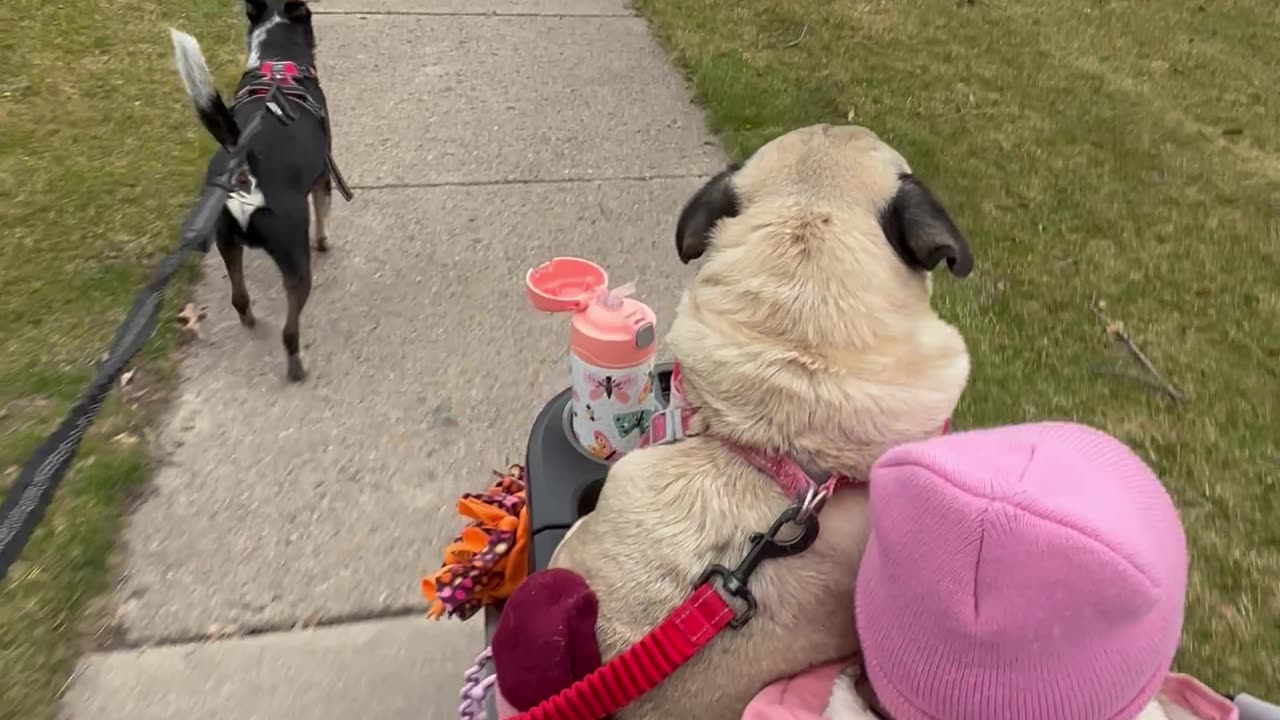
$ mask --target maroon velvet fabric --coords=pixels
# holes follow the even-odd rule
[[[522,712],[527,711],[599,668],[602,662],[596,636],[598,601],[583,578],[568,570],[551,569],[537,572],[529,576],[507,600],[492,640],[493,662],[500,692],[509,703]]]

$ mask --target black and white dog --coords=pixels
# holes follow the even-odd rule
[[[326,225],[330,209],[333,184],[330,129],[327,107],[315,70],[316,45],[309,7],[301,0],[245,0],[249,25],[247,66],[230,109],[217,90],[196,39],[173,29],[171,33],[177,69],[202,123],[222,146],[210,161],[206,180],[225,174],[229,147],[235,146],[243,129],[258,112],[280,112],[277,105],[282,91],[296,118],[288,124],[264,117],[261,128],[250,141],[246,173],[242,173],[216,224],[215,237],[231,282],[231,301],[245,327],[256,324],[243,274],[243,246],[265,249],[280,269],[287,298],[287,315],[282,334],[289,381],[302,381],[306,375],[299,356],[299,319],[312,287],[310,237],[318,251],[327,251]],[[310,228],[309,197],[314,201],[315,229]],[[281,91],[267,96],[274,86]]]

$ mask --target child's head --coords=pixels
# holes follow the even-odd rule
[[[1096,430],[1066,423],[1044,423],[957,434],[890,450],[871,474],[872,534],[857,580],[856,615],[867,671],[880,703],[895,720],[1125,720],[1135,717],[1156,694],[1174,658],[1182,624],[1188,561],[1182,525],[1171,499],[1148,467],[1120,442]]]

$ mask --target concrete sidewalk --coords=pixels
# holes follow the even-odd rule
[[[277,270],[260,254],[249,254],[249,287],[261,323],[251,332],[238,326],[220,258],[211,254],[197,302],[209,306],[203,335],[183,360],[181,392],[158,440],[159,467],[151,493],[132,518],[125,537],[126,572],[116,592],[119,648],[85,658],[67,692],[63,711],[76,720],[282,718],[454,718],[461,673],[482,645],[479,623],[430,623],[423,619],[418,578],[438,566],[441,548],[460,526],[453,510],[458,494],[485,486],[492,470],[522,459],[528,427],[537,409],[566,383],[567,319],[540,316],[524,306],[522,279],[527,268],[556,255],[581,254],[604,264],[617,284],[635,279],[641,296],[669,322],[683,277],[671,235],[682,202],[723,162],[681,80],[640,19],[619,0],[311,0],[320,44],[319,66],[334,116],[335,155],[358,194],[351,205],[336,201],[329,255],[316,257],[316,287],[301,324],[308,383],[286,385],[278,333],[284,307]]]

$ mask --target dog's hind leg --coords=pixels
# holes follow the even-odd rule
[[[311,279],[309,273],[304,277],[285,278],[285,288],[287,296],[287,315],[282,337],[287,355],[287,373],[290,381],[299,382],[305,379],[306,374],[299,356],[299,325],[301,313],[308,299],[311,288]]]
[[[331,208],[332,194],[333,185],[331,175],[326,171],[321,179],[312,187],[311,196],[314,207],[315,219],[312,234],[314,238],[315,249],[320,252],[327,252],[328,248],[327,229],[327,223]]]
[[[300,348],[299,333],[300,317],[309,297],[312,283],[310,264],[310,250],[303,235],[300,242],[292,242],[279,253],[272,253],[281,271],[287,302],[287,314],[282,333],[282,339],[287,357],[287,376],[291,382],[300,382],[305,379],[306,374],[300,358]]]
[[[246,327],[253,327],[257,322],[251,310],[251,302],[245,282],[243,267],[243,245],[237,236],[232,221],[224,214],[216,223],[216,242],[220,253],[224,261],[231,286],[231,302],[238,314],[241,322]]]

